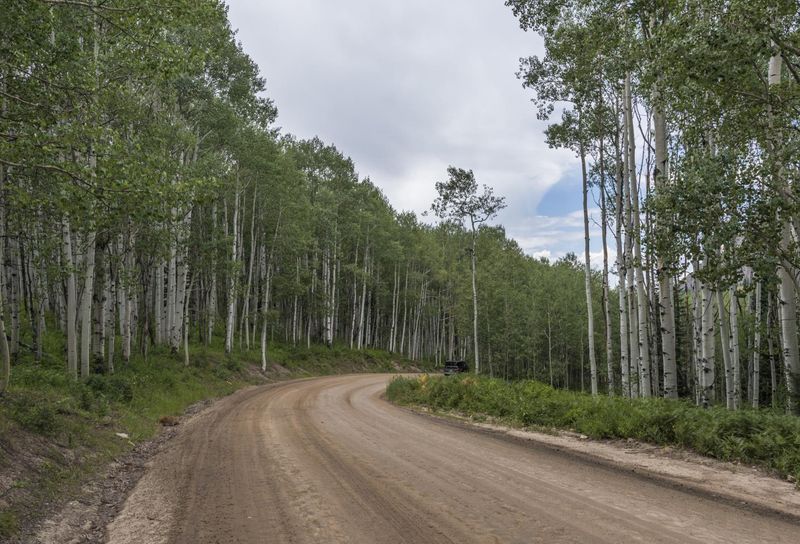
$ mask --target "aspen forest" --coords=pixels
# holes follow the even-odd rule
[[[13,543],[132,542],[784,542],[796,535],[800,512],[800,8],[797,0],[506,0],[441,3],[300,0],[0,0],[0,541]]]
[[[0,160],[2,251],[2,389],[14,380],[14,367],[57,357],[72,380],[113,372],[132,358],[163,347],[190,364],[189,345],[220,345],[225,353],[256,350],[266,370],[272,344],[381,349],[415,361],[479,360],[481,373],[510,379],[531,377],[559,387],[627,397],[685,397],[700,405],[793,407],[798,385],[796,195],[800,52],[796,3],[686,2],[506,1],[524,29],[543,35],[547,54],[522,59],[518,75],[542,118],[553,118],[545,136],[550,146],[572,149],[580,161],[584,193],[585,253],[550,261],[529,257],[500,226],[439,213],[440,222],[398,211],[342,150],[317,138],[304,141],[282,131],[264,79],[234,36],[221,2],[71,2],[9,1],[0,20],[4,38],[0,55]],[[45,354],[45,334],[62,337],[62,351]],[[589,239],[590,221],[600,221],[602,239]],[[589,262],[590,249],[603,248],[603,262]]]
[[[601,306],[603,319],[587,319],[592,390],[597,391],[596,382],[627,397],[688,397],[699,405],[722,404],[731,409],[774,405],[794,411],[798,380],[796,187],[798,150],[800,18],[795,2],[563,2],[508,0],[523,29],[542,33],[547,54],[522,59],[519,77],[531,91],[540,116],[554,119],[546,134],[551,146],[571,148],[582,161],[584,192],[589,187],[601,210],[602,240],[603,256],[601,293],[593,293],[593,276],[601,263],[589,263],[588,225],[585,255],[587,307]]]
[[[498,225],[474,224],[474,231],[456,221],[429,222],[393,209],[383,194],[340,149],[316,139],[300,140],[276,127],[277,112],[257,67],[236,41],[223,4],[215,1],[162,3],[12,1],[2,18],[0,177],[2,181],[2,335],[3,388],[14,378],[14,365],[63,359],[64,369],[74,381],[113,372],[132,358],[163,347],[189,363],[189,345],[220,345],[225,353],[258,351],[261,368],[267,369],[272,343],[294,346],[343,345],[351,349],[376,348],[415,361],[471,360],[477,344],[487,374],[506,377],[537,377],[565,387],[589,387],[583,359],[585,308],[578,303],[584,278],[575,255],[551,263],[526,256]],[[474,322],[470,253],[476,252],[481,316]],[[52,332],[62,339],[62,350],[46,354],[42,338]],[[601,293],[600,274],[594,274],[595,292]]]

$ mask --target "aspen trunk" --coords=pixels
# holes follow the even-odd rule
[[[584,268],[585,290],[587,314],[587,333],[590,367],[590,371],[591,391],[593,396],[597,396],[598,392],[598,386],[597,367],[595,355],[594,330],[594,322],[591,277],[590,248],[589,222],[588,205],[588,182],[584,149],[582,143],[580,145],[580,154],[582,173],[583,203],[584,235],[585,264]]]
[[[663,257],[658,256],[659,309],[663,373],[664,383],[664,397],[669,398],[678,398],[675,332],[675,313],[672,292],[672,280]],[[667,151],[667,133],[665,117],[660,107],[656,107],[653,112],[655,145],[655,162],[654,181],[657,188],[663,187],[667,182],[667,168],[668,164]]]
[[[126,364],[130,362],[133,331],[133,314],[135,303],[130,288],[127,284],[124,290],[125,296],[123,341],[122,346],[123,354],[123,360]],[[127,250],[125,258],[126,268],[129,271],[133,269],[133,254],[131,250]]]
[[[403,295],[403,314],[402,327],[401,338],[399,347],[398,352],[403,353],[405,342],[406,336],[407,314],[408,309],[407,302],[408,285],[409,271],[410,266],[411,265],[407,264],[404,286]]]
[[[66,333],[68,373],[76,381],[78,377],[78,352],[77,319],[77,287],[75,263],[72,245],[72,235],[69,220],[65,218],[62,224],[62,249],[64,264],[67,270],[66,293]]]
[[[213,336],[214,329],[217,310],[217,281],[216,258],[216,249],[211,251],[210,276],[210,286],[207,304],[207,327],[206,344],[209,344]],[[217,219],[217,205],[214,203],[211,210],[211,237],[212,241],[216,239]]]
[[[261,342],[261,365],[262,371],[266,371],[267,365],[267,338],[268,316],[270,303],[271,287],[272,265],[270,257],[270,263],[266,265],[266,270],[264,286],[264,291],[262,303],[262,319]]]
[[[476,280],[476,247],[477,235],[474,222],[473,220],[471,224],[472,230],[471,270],[472,272],[472,289],[473,311],[473,340],[474,350],[475,374],[480,374],[480,368],[478,330],[478,304]]]
[[[635,140],[633,122],[632,100],[630,74],[626,74],[625,83],[625,110],[627,122],[628,179],[630,190],[630,198],[632,205],[633,227],[633,254],[636,283],[638,323],[639,379],[641,397],[649,397],[652,390],[650,371],[650,359],[648,333],[648,301],[644,286],[644,277],[641,262],[640,221],[639,198],[636,170],[635,147]]]
[[[266,255],[266,249],[264,245],[261,246],[262,264],[262,269],[265,269],[264,290],[262,298],[262,320],[261,343],[261,365],[262,371],[266,371],[267,365],[267,332],[271,293],[271,285],[274,255],[276,245],[282,217],[282,208],[278,215],[274,234],[268,257]]]
[[[87,247],[85,257],[85,275],[81,306],[81,343],[80,347],[81,355],[81,376],[86,379],[90,373],[92,329],[92,309],[95,269],[95,256],[96,232],[90,231],[87,236],[86,241]]]
[[[607,234],[608,218],[606,200],[606,188],[603,138],[601,134],[599,145],[600,155],[600,182],[601,214],[601,233],[603,253],[603,307],[605,322],[605,336],[606,352],[607,374],[607,386],[609,396],[613,396],[615,388],[613,366],[613,348],[611,314],[609,295],[609,275]]]
[[[740,391],[741,387],[741,376],[739,336],[738,315],[738,307],[737,290],[735,287],[730,289],[730,299],[729,303],[730,307],[729,313],[730,329],[730,344],[733,387],[733,409],[737,411],[740,407],[741,399]]]
[[[714,304],[711,290],[704,283],[701,287],[702,299],[702,344],[701,348],[702,354],[699,378],[700,384],[700,402],[702,406],[707,407],[713,404],[715,395],[715,349]]]
[[[762,282],[757,280],[755,294],[755,326],[753,347],[751,383],[752,407],[759,408],[760,386],[760,362],[761,340],[762,316],[761,306],[762,304]]]
[[[772,333],[773,297],[768,295],[767,324],[767,330],[768,356],[770,368],[771,400],[771,405],[773,408],[777,407],[777,374],[776,363],[774,355],[774,347]]]
[[[250,301],[253,279],[254,264],[256,259],[256,250],[257,246],[256,241],[257,236],[256,231],[256,212],[257,190],[254,186],[253,195],[253,200],[251,213],[250,234],[250,252],[248,262],[247,280],[244,293],[242,314],[240,318],[240,330],[244,332],[244,345],[249,352],[250,346],[249,326],[250,318]],[[241,335],[240,337],[240,349],[241,347]]]
[[[153,305],[155,343],[159,344],[163,343],[163,322],[164,294],[164,268],[162,263],[158,262],[155,269],[154,290],[154,307]]]
[[[170,238],[170,255],[167,264],[166,291],[166,304],[163,336],[173,353],[176,354],[180,345],[179,340],[180,336],[178,334],[182,317],[177,315],[177,292],[178,288],[177,283],[177,243],[174,233]],[[174,208],[172,212],[173,219],[176,212]]]
[[[118,286],[117,275],[114,271],[109,270],[107,276],[107,289],[106,302],[104,312],[104,317],[107,345],[107,354],[106,365],[108,372],[113,374],[115,371],[115,347],[116,329],[115,324],[116,320],[115,313],[115,303],[117,295]]]
[[[628,131],[624,127],[623,132],[623,143],[626,149],[624,156],[624,167],[623,178],[626,184],[625,199],[625,266],[626,278],[625,283],[628,288],[626,314],[628,321],[627,328],[629,337],[628,341],[630,354],[629,361],[629,382],[630,398],[638,398],[640,385],[639,374],[640,348],[638,314],[636,310],[637,293],[634,279],[633,246],[634,227],[633,220],[629,161],[630,156],[627,150]],[[627,112],[625,112],[626,121],[625,127],[627,127]]]
[[[702,291],[700,283],[695,276],[693,280],[693,340],[694,378],[695,404],[700,405],[702,401],[703,351],[703,337],[704,333],[703,320],[703,308]],[[695,262],[693,266],[695,271],[699,271],[699,263]]]
[[[11,356],[12,360],[17,361],[20,347],[20,329],[21,321],[20,317],[21,293],[22,289],[20,288],[22,275],[20,271],[21,267],[20,261],[19,238],[15,233],[11,235],[6,231],[6,241],[9,255],[5,256],[9,260],[3,263],[9,272],[8,286],[10,317],[10,328],[9,343]]]
[[[5,229],[7,204],[5,200],[6,169],[4,165],[0,162],[0,396],[6,391],[9,385],[11,370],[11,362],[10,349],[6,335],[5,318],[4,292],[5,286],[5,266],[3,242],[6,234]],[[0,100],[0,112],[4,118],[7,110],[7,101],[4,92]],[[0,77],[0,90],[5,91],[5,79]]]
[[[237,272],[236,267],[239,250],[238,246],[239,242],[238,235],[239,231],[238,227],[239,219],[240,195],[238,173],[237,171],[234,199],[233,224],[233,230],[231,250],[231,261],[234,266],[229,272],[228,277],[228,303],[226,324],[225,353],[230,354],[233,346],[237,302],[236,297]]]
[[[193,290],[194,280],[194,274],[190,281],[187,289],[186,302],[182,308],[182,340],[184,356],[184,365],[188,367],[190,364],[189,341],[189,299],[188,294]]]
[[[362,289],[359,315],[357,341],[357,349],[362,350],[364,338],[366,300],[367,290],[367,282],[369,258],[369,244],[365,244],[364,262],[362,284]]]
[[[92,332],[92,355],[95,368],[99,367],[103,367],[105,351],[105,312],[107,300],[106,298],[108,281],[107,270],[105,263],[104,253],[101,249],[95,256],[96,263],[95,267],[97,271],[95,280],[92,313],[93,313]]]
[[[729,410],[733,410],[735,405],[734,400],[733,370],[732,361],[732,352],[730,332],[724,300],[722,291],[716,288],[715,295],[717,305],[719,329],[722,348],[722,353],[725,376],[726,405]]]
[[[350,350],[354,349],[356,330],[356,323],[358,304],[358,276],[357,272],[358,268],[358,253],[359,247],[357,243],[355,254],[355,259],[353,271],[353,279],[352,290],[353,296],[351,317],[350,338]]]
[[[623,222],[625,216],[623,212],[624,202],[628,201],[625,195],[625,184],[623,180],[623,169],[619,144],[618,132],[615,138],[617,159],[616,214],[616,248],[617,254],[616,259],[619,281],[618,290],[619,318],[620,350],[620,361],[622,394],[626,399],[631,397],[629,370],[630,365],[629,354],[629,335],[628,326],[629,318],[626,286],[627,282],[626,260],[623,241]]]
[[[399,279],[399,268],[398,264],[395,264],[393,278],[394,278],[392,296],[392,306],[391,323],[389,336],[388,351],[393,352],[395,351],[395,341],[397,326],[398,311]]]
[[[9,385],[11,372],[11,355],[6,333],[4,314],[4,275],[2,270],[0,270],[0,396],[6,391]],[[0,266],[4,262],[3,247],[0,241]],[[2,170],[2,166],[0,166],[0,183],[4,184],[4,174]],[[4,234],[4,224],[0,220],[0,235]],[[3,187],[0,185],[0,194],[3,195]]]

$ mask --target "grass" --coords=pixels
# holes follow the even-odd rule
[[[226,356],[219,341],[210,346],[194,345],[190,348],[190,366],[184,366],[182,355],[172,355],[165,349],[151,350],[147,358],[135,357],[126,365],[118,363],[114,375],[96,374],[75,383],[66,374],[61,354],[63,340],[56,334],[46,336],[44,347],[47,355],[41,363],[34,363],[27,353],[13,367],[10,389],[0,399],[0,475],[10,475],[14,482],[0,497],[0,540],[13,536],[43,514],[52,512],[52,506],[76,494],[85,481],[134,445],[153,436],[160,427],[159,419],[165,416],[178,416],[189,406],[201,400],[227,395],[244,386],[267,381],[267,377],[259,372],[260,352],[246,349]],[[354,351],[341,346],[311,348],[275,345],[270,352],[269,379],[285,379],[338,373],[397,371],[398,363],[407,366],[408,362],[388,353],[375,350]],[[124,433],[129,439],[120,438],[117,433]]]
[[[703,409],[683,400],[652,399],[594,398],[587,394],[558,390],[536,381],[505,382],[495,379],[462,376],[443,378],[424,375],[419,378],[395,378],[387,388],[387,398],[400,404],[427,406],[435,410],[452,410],[478,417],[492,416],[512,426],[573,430],[597,439],[634,439],[649,443],[683,447],[711,457],[765,467],[785,477],[790,476],[800,481],[800,418],[768,410],[747,410],[730,411],[722,407]]]

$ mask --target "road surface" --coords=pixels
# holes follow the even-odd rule
[[[319,378],[254,389],[224,399],[186,425],[167,453],[157,457],[110,529],[110,542],[227,543],[342,543],[358,544],[421,543],[575,543],[606,542],[737,543],[800,542],[800,527],[786,520],[771,517],[657,484],[639,476],[597,465],[544,447],[522,443],[419,415],[392,405],[381,398],[389,375],[367,375]]]

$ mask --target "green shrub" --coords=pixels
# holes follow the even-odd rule
[[[114,375],[91,375],[86,382],[87,387],[97,394],[101,394],[108,399],[117,402],[130,403],[133,399],[134,394],[130,376]]]
[[[51,403],[42,398],[30,395],[25,395],[14,399],[10,407],[9,414],[11,418],[22,427],[33,432],[48,435],[54,434],[58,427],[57,416],[55,406]]]
[[[10,511],[2,511],[0,514],[0,537],[13,537],[18,531],[18,523],[16,515]]]

